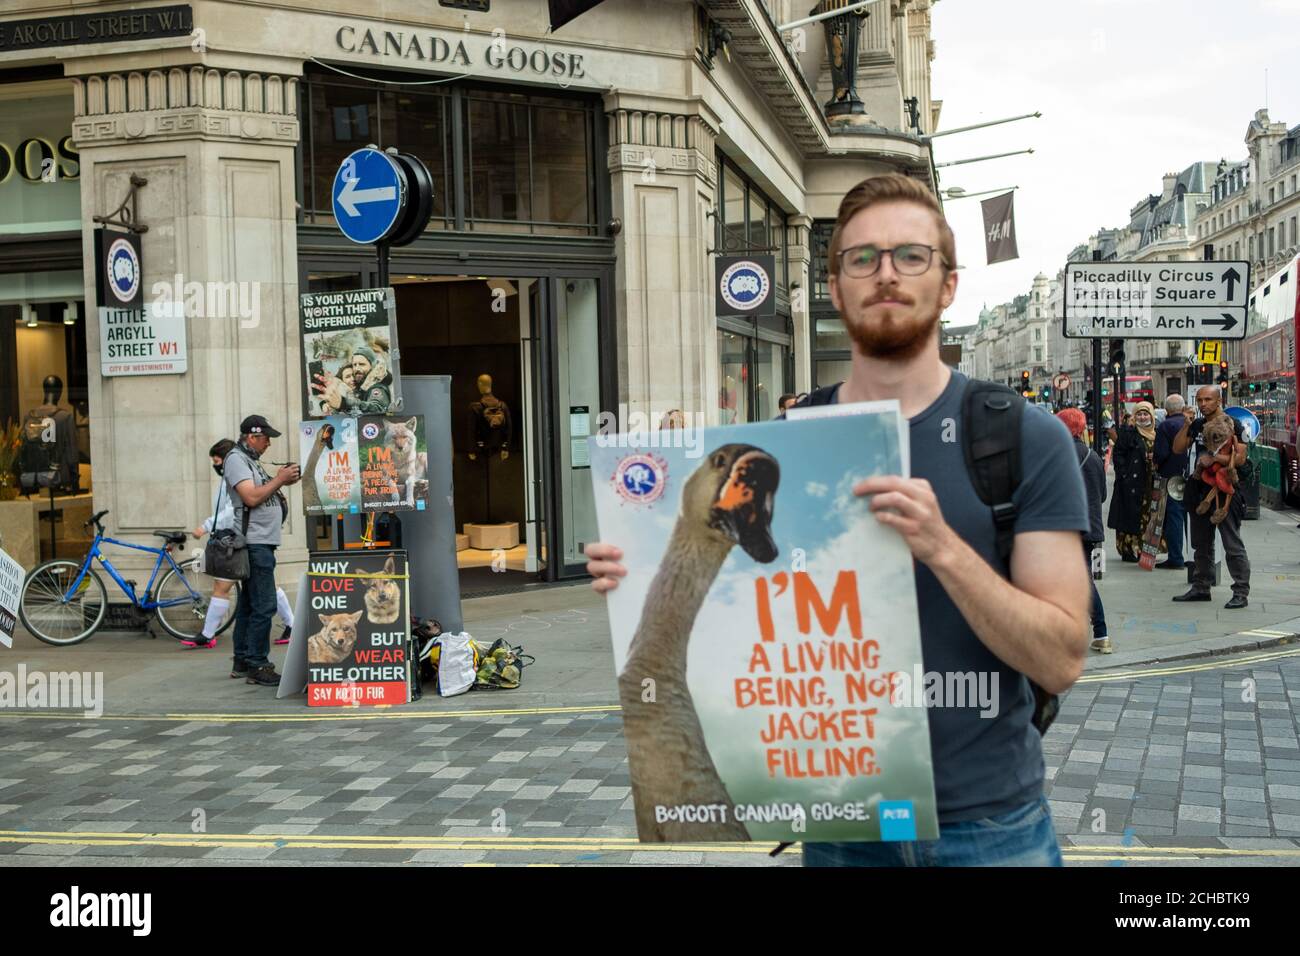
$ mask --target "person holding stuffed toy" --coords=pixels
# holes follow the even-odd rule
[[[1190,517],[1190,541],[1196,555],[1191,587],[1186,593],[1173,597],[1174,602],[1210,601],[1214,575],[1216,526],[1222,540],[1228,569],[1232,579],[1232,597],[1225,605],[1226,609],[1247,608],[1250,585],[1250,562],[1239,530],[1246,510],[1243,497],[1224,490],[1233,486],[1232,472],[1246,461],[1247,451],[1242,425],[1222,411],[1219,387],[1208,384],[1197,391],[1196,400],[1201,416],[1194,421],[1188,418],[1173,441],[1173,451],[1179,455],[1194,446],[1195,471],[1186,484],[1183,503]]]

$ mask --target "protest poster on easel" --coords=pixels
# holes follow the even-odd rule
[[[299,607],[305,611],[302,625],[295,625],[289,657],[305,655],[308,706],[369,706],[403,704],[412,700],[412,669],[408,654],[410,627],[407,553],[403,551],[349,551],[345,552],[318,552],[311,557],[304,580],[307,601],[299,600]],[[286,676],[291,672],[286,660]]]
[[[428,507],[428,458],[423,415],[393,416],[365,415],[358,418],[335,416],[302,422],[299,426],[303,484],[302,501],[306,515],[326,515],[380,512],[423,511]]]
[[[19,604],[25,573],[21,565],[0,548],[0,644],[8,648],[12,647],[12,640],[16,627]]]
[[[851,488],[869,476],[906,474],[900,413],[896,404],[862,414],[803,422],[772,422],[645,435],[598,435],[588,439],[600,540],[619,545],[628,572],[607,600],[638,832],[641,842],[933,840],[939,835],[927,712],[903,688],[922,663],[913,559],[900,534],[880,524]]]

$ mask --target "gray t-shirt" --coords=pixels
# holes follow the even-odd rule
[[[985,648],[931,570],[917,561],[915,569],[924,672],[945,675],[971,674],[991,690],[991,675],[997,674],[997,717],[981,717],[979,706],[929,708],[929,721],[938,812],[941,824],[1001,815],[1041,797],[1045,771],[1040,735],[1032,725],[1033,696],[1027,680]],[[910,420],[911,475],[931,483],[946,522],[1001,575],[1008,578],[1008,568],[998,559],[992,510],[980,500],[967,471],[959,429],[962,422],[961,398],[968,378],[955,370],[947,387],[933,404]],[[1026,408],[1022,417],[1022,479],[1014,498],[1017,509],[1016,533],[1039,531],[1089,531],[1088,507],[1078,461],[1068,430],[1056,417]],[[1067,560],[1079,560],[1072,550]]]
[[[223,473],[234,508],[234,530],[240,530],[243,526],[245,506],[235,487],[244,480],[251,480],[259,487],[267,482],[269,478],[259,464],[250,459],[238,445],[225,459]],[[273,494],[252,510],[248,525],[247,540],[249,544],[280,545],[283,513],[277,497]]]

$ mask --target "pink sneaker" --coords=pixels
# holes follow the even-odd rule
[[[274,640],[274,645],[285,645],[290,643],[291,635],[291,629],[285,628],[279,637]]]
[[[194,649],[214,649],[217,645],[217,638],[208,639],[206,643],[200,643],[202,636],[194,640],[181,640],[180,642],[183,646]]]

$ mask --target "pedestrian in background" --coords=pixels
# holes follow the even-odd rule
[[[1150,403],[1143,401],[1136,404],[1132,424],[1121,425],[1116,434],[1112,460],[1115,476],[1115,485],[1108,517],[1108,526],[1116,531],[1116,545],[1122,561],[1132,563],[1139,562],[1143,535],[1150,513],[1155,471],[1152,461],[1155,441],[1154,408]],[[1166,550],[1162,539],[1159,551]]]
[[[1164,403],[1167,418],[1157,426],[1154,455],[1157,474],[1165,479],[1166,514],[1163,530],[1168,550],[1167,559],[1154,566],[1159,569],[1177,570],[1185,568],[1183,549],[1185,523],[1185,512],[1182,499],[1187,473],[1187,454],[1173,452],[1173,440],[1183,428],[1185,420],[1185,400],[1177,393],[1168,395]]]
[[[229,596],[235,582],[214,577],[212,594],[201,634],[194,640],[182,640],[183,645],[198,648],[216,647],[216,634],[230,606]],[[208,517],[192,531],[194,538],[200,541],[205,534],[234,527],[234,505],[222,479],[215,492],[212,507],[213,515]],[[293,610],[283,589],[276,587],[277,614],[284,628],[274,643],[280,645],[289,644],[293,622]],[[214,471],[219,477],[223,476],[224,460],[237,443],[230,439],[221,439],[210,448],[209,453]]]
[[[1089,511],[1089,531],[1083,534],[1083,549],[1092,591],[1091,620],[1093,632],[1092,649],[1102,654],[1112,654],[1113,648],[1108,635],[1102,602],[1093,577],[1093,553],[1104,547],[1105,533],[1102,518],[1102,504],[1106,495],[1106,483],[1104,467],[1101,459],[1082,439],[1086,429],[1086,418],[1077,408],[1065,408],[1056,414],[1070,432],[1083,476]]]
[[[1215,527],[1210,520],[1210,514],[1197,514],[1197,507],[1210,489],[1203,481],[1190,477],[1186,483],[1183,504],[1190,518],[1190,537],[1195,563],[1192,586],[1186,593],[1173,597],[1174,602],[1210,601],[1214,577],[1215,551]],[[1240,530],[1245,511],[1244,495],[1234,493],[1226,518],[1217,526],[1223,543],[1227,567],[1232,578],[1232,598],[1224,605],[1225,609],[1239,609],[1247,607],[1250,584],[1250,564]],[[1185,453],[1189,447],[1194,447],[1193,460],[1205,467],[1212,463],[1213,457],[1219,450],[1206,448],[1203,436],[1205,426],[1211,418],[1226,414],[1221,407],[1221,393],[1218,387],[1208,384],[1197,391],[1195,400],[1202,417],[1192,421],[1189,415],[1172,442],[1174,453]],[[1246,461],[1247,448],[1241,423],[1234,419],[1235,451],[1233,461],[1238,467]]]
[[[281,526],[288,514],[288,504],[280,489],[300,481],[300,469],[295,463],[283,466],[273,478],[267,474],[260,463],[273,438],[281,436],[261,415],[249,415],[241,424],[241,439],[225,458],[223,478],[234,505],[234,526],[242,532],[245,512],[249,514],[246,537],[250,574],[241,591],[234,624],[234,660],[231,677],[244,676],[249,684],[277,686],[281,679],[269,659],[271,621],[276,609],[275,551],[281,542]]]

